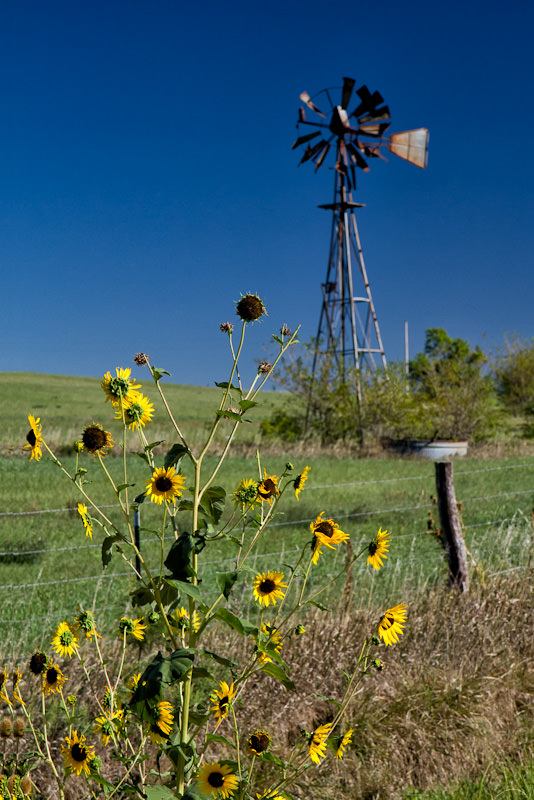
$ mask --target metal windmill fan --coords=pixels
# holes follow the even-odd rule
[[[332,211],[332,232],[326,280],[322,285],[323,299],[316,342],[313,366],[314,379],[319,356],[325,352],[335,359],[340,377],[344,380],[349,369],[356,366],[358,400],[361,401],[361,374],[376,367],[375,358],[379,357],[386,368],[386,359],[363,257],[354,210],[365,205],[353,201],[352,192],[356,187],[357,168],[369,172],[368,159],[385,158],[381,151],[385,149],[421,168],[427,166],[428,130],[423,128],[385,135],[390,126],[390,111],[379,92],[371,93],[365,84],[356,90],[354,99],[355,79],[345,77],[341,88],[323,90],[312,98],[306,91],[299,96],[306,108],[300,106],[297,127],[307,126],[313,130],[298,137],[292,147],[304,149],[299,165],[308,162],[314,163],[316,171],[325,164],[330,153],[334,154],[335,176],[334,202],[319,207]],[[354,288],[359,273],[361,287],[360,294],[356,297]],[[307,110],[313,111],[313,119],[307,119]],[[340,91],[340,103],[334,101]],[[354,263],[359,270],[353,270]]]

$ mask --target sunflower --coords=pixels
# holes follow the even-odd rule
[[[99,735],[104,746],[107,745],[111,737],[114,737],[124,718],[124,714],[122,709],[113,715],[113,719],[109,719],[106,715],[100,715],[95,720],[93,731]]]
[[[88,515],[88,510],[86,505],[78,502],[77,510],[82,519],[85,530],[86,535],[92,540],[92,524],[89,516]]]
[[[111,401],[115,405],[120,405],[121,400],[126,403],[135,396],[142,385],[135,383],[135,379],[131,379],[131,368],[116,368],[116,377],[113,377],[109,371],[105,374],[101,384],[102,388],[106,395],[106,402]]]
[[[174,613],[174,617],[170,621],[174,623],[180,628],[184,628],[189,626],[189,614],[185,607],[182,606],[180,609],[176,609]],[[193,631],[196,632],[199,630],[201,622],[199,613],[195,610],[193,618]]]
[[[298,500],[301,492],[307,480],[310,469],[311,467],[307,466],[303,469],[302,473],[297,476],[293,483],[295,494],[296,499]]]
[[[264,305],[261,299],[256,294],[247,294],[240,299],[236,305],[236,311],[238,316],[245,322],[251,322],[259,319],[262,315],[267,313]]]
[[[82,437],[82,441],[85,451],[90,453],[94,456],[98,455],[105,456],[113,446],[114,442],[109,432],[104,429],[99,423],[92,423],[83,430]]]
[[[401,603],[386,611],[378,625],[378,633],[386,645],[391,645],[399,641],[399,635],[403,633],[403,628],[407,613],[407,608],[405,604]]]
[[[55,649],[57,653],[63,657],[67,656],[71,657],[76,652],[78,644],[78,638],[74,632],[72,631],[67,622],[60,623],[52,640],[52,645]]]
[[[174,467],[164,468],[156,468],[147,484],[146,494],[150,495],[150,500],[160,504],[166,501],[174,501],[175,497],[180,497],[185,484],[185,477],[176,473]]]
[[[344,755],[344,751],[346,747],[350,742],[352,737],[353,729],[349,729],[342,738],[338,746],[336,753],[336,759],[342,759]]]
[[[331,549],[335,549],[337,545],[349,539],[349,535],[340,530],[339,526],[335,523],[333,519],[322,519],[325,512],[321,512],[314,522],[310,523],[310,528],[314,537],[312,543],[312,560],[314,564],[317,564],[321,548],[323,545]]]
[[[94,746],[85,746],[86,738],[84,735],[78,736],[77,730],[74,730],[71,737],[67,736],[65,740],[66,744],[62,748],[62,753],[64,757],[65,767],[71,773],[75,773],[79,776],[83,773],[88,777],[90,774],[89,760],[94,757]]]
[[[375,570],[379,570],[383,564],[382,558],[387,558],[386,554],[389,549],[391,534],[389,534],[387,530],[382,531],[381,527],[379,530],[374,539],[369,543],[368,552],[367,564],[371,564]]]
[[[275,650],[276,653],[280,653],[283,644],[281,636],[276,627],[264,623],[261,628],[261,632],[268,638],[266,644],[271,646],[271,648]],[[258,657],[259,663],[263,664],[271,662],[273,660],[266,652],[259,652]]]
[[[140,393],[135,392],[129,400],[123,402],[123,409],[121,410],[120,406],[116,408],[115,418],[122,420],[124,413],[124,418],[125,424],[132,430],[145,427],[146,424],[152,421],[152,417],[154,413],[154,406],[149,399]]]
[[[17,666],[12,675],[12,682],[13,696],[16,701],[23,705],[26,705],[20,694],[20,683],[22,676],[22,674]]]
[[[229,686],[225,681],[221,681],[219,690],[215,690],[210,698],[213,703],[211,709],[218,722],[227,717],[230,709],[230,705],[235,692],[233,682]]]
[[[287,588],[287,584],[282,583],[284,576],[282,572],[268,571],[270,572],[258,574],[255,579],[253,586],[255,599],[262,605],[269,606],[270,603],[275,604],[278,598],[284,598],[283,588]]]
[[[145,630],[147,626],[141,622],[142,617],[135,620],[126,617],[122,617],[119,623],[119,633],[123,639],[126,634],[126,636],[130,635],[139,641],[143,641],[145,634]]]
[[[86,639],[92,639],[93,636],[101,638],[96,630],[94,617],[91,611],[84,610],[80,608],[78,615],[73,618],[79,631],[85,634]]]
[[[31,414],[28,415],[28,420],[30,424],[30,430],[26,436],[27,444],[23,446],[23,449],[31,449],[30,457],[30,461],[33,459],[39,461],[42,455],[41,445],[43,441],[42,433],[42,427],[40,422],[40,418],[36,418]]]
[[[226,765],[222,765],[217,762],[213,762],[205,764],[201,767],[197,777],[198,782],[201,792],[206,795],[212,794],[215,796],[219,791],[223,799],[229,796],[238,788],[238,779],[236,775],[232,773],[230,768]]]
[[[265,731],[261,730],[258,730],[249,737],[247,744],[248,750],[251,755],[258,755],[268,750],[271,743],[270,735]]]
[[[8,674],[5,666],[0,673],[0,700],[4,701],[10,706],[12,706],[12,703],[7,694],[7,686]]]
[[[261,499],[258,495],[258,482],[252,479],[242,479],[236,490],[233,493],[233,501],[236,505],[241,504],[243,512],[247,506],[253,507],[252,506],[257,503],[261,503]]]
[[[31,657],[28,666],[29,670],[36,676],[41,675],[45,670],[47,666],[48,659],[45,653],[41,652],[35,652]]]
[[[130,691],[134,692],[136,689],[138,685],[141,675],[141,673],[135,673],[126,681],[126,686]]]
[[[61,691],[63,685],[67,679],[62,672],[59,666],[50,663],[43,675],[43,681],[42,686],[45,696]]]
[[[277,476],[273,475],[268,475],[264,469],[264,478],[257,486],[257,494],[261,501],[265,501],[271,504],[275,496],[279,495],[279,491],[277,485]]]
[[[310,739],[308,754],[313,762],[318,764],[325,755],[327,746],[327,740],[332,727],[332,723],[327,723],[315,729]]]
[[[173,707],[171,703],[167,701],[160,701],[152,711],[153,715],[153,721],[150,726],[149,733],[152,742],[156,743],[160,743],[164,742],[171,732],[173,728],[174,720]]]

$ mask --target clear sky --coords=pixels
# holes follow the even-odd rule
[[[358,225],[386,353],[390,360],[404,358],[404,320],[409,322],[411,354],[423,348],[425,328],[439,327],[484,347],[501,344],[506,331],[533,336],[534,276],[532,102],[534,6],[526,1],[356,2],[209,0],[199,3],[174,0],[20,0],[1,4],[0,198],[2,300],[0,370],[99,376],[116,366],[129,366],[134,353],[143,349],[179,383],[206,385],[225,378],[226,339],[218,324],[234,318],[234,304],[242,292],[258,292],[270,316],[254,326],[247,358],[250,364],[281,325],[302,326],[304,340],[316,333],[328,252],[331,219],[316,205],[332,201],[333,171],[297,165],[300,156],[292,149],[300,94],[340,85],[344,75],[381,92],[392,112],[392,131],[425,126],[430,130],[429,166],[423,171],[391,155],[388,164],[374,159],[370,173],[360,175],[356,200],[367,204],[358,214]]]

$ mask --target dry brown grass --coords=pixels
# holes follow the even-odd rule
[[[534,640],[532,634],[534,587],[534,571],[522,570],[487,581],[473,579],[471,593],[464,595],[442,588],[416,598],[408,598],[409,614],[405,634],[397,646],[379,648],[387,669],[367,674],[343,727],[354,727],[354,738],[342,762],[334,763],[331,757],[307,773],[293,796],[350,800],[394,800],[410,787],[424,789],[482,773],[506,757],[520,761],[534,740]],[[258,727],[271,732],[274,752],[286,756],[303,728],[309,731],[332,718],[332,705],[318,696],[339,698],[344,687],[343,671],[352,671],[363,638],[376,622],[376,617],[356,608],[357,598],[353,598],[348,612],[326,613],[314,609],[305,622],[307,633],[284,644],[283,654],[298,690],[291,694],[276,681],[263,675],[251,681],[236,713],[245,736]],[[209,648],[238,659],[250,653],[252,642],[231,639],[219,628],[210,635]],[[80,782],[73,778],[68,781],[68,800],[80,800],[86,796]],[[35,776],[45,798],[56,796],[43,771]],[[73,676],[68,685],[68,693],[86,692]],[[215,743],[209,753],[209,759],[223,755]],[[109,645],[112,659],[116,646]],[[404,598],[392,598],[392,605]]]

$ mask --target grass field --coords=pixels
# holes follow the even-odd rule
[[[455,487],[462,514],[473,589],[468,598],[457,598],[446,591],[447,567],[440,541],[428,532],[430,514],[437,523],[433,463],[423,460],[389,457],[358,459],[277,444],[261,460],[268,474],[280,474],[291,459],[296,473],[309,464],[312,470],[299,502],[288,492],[252,566],[261,571],[294,565],[299,550],[310,541],[309,524],[322,510],[350,534],[354,553],[374,536],[379,526],[393,532],[393,541],[386,567],[377,574],[361,561],[354,566],[352,588],[343,577],[331,587],[326,602],[336,607],[350,593],[350,612],[325,631],[319,612],[310,618],[310,638],[303,653],[295,653],[296,671],[303,685],[303,706],[286,710],[288,720],[325,711],[310,685],[318,677],[325,695],[335,690],[333,674],[350,662],[352,641],[359,641],[362,621],[397,603],[406,601],[411,609],[408,633],[400,648],[392,648],[385,683],[363,694],[352,712],[357,725],[356,745],[347,763],[348,777],[341,768],[307,786],[308,794],[330,800],[333,792],[344,800],[459,800],[534,797],[532,765],[523,759],[532,741],[532,643],[534,458],[527,453],[503,458],[468,458],[455,461]],[[135,584],[119,554],[103,572],[100,552],[101,534],[95,529],[93,542],[86,538],[76,507],[81,497],[49,458],[30,462],[21,450],[28,429],[27,412],[41,417],[44,435],[70,470],[74,464],[69,447],[89,422],[99,421],[117,438],[118,427],[96,379],[2,373],[0,382],[7,405],[6,421],[0,435],[2,502],[0,510],[0,634],[4,661],[11,663],[27,656],[36,646],[48,647],[52,631],[60,620],[72,616],[79,604],[94,609],[103,628],[111,631],[125,609],[124,596]],[[216,480],[231,493],[242,478],[259,476],[255,450],[261,442],[258,421],[285,401],[283,393],[266,394],[252,424],[244,425],[238,454],[229,458]],[[168,398],[195,447],[206,431],[220,392],[216,389],[169,386]],[[217,543],[202,553],[204,587],[211,584],[215,571],[231,568],[235,550],[230,542]],[[90,481],[88,489],[116,520],[116,499],[91,456],[81,454]],[[153,504],[141,505],[142,550],[150,564],[157,564],[160,557],[149,532],[157,515]],[[317,574],[332,576],[342,569],[348,551],[341,548],[320,558]],[[132,492],[143,491],[148,467],[130,450],[128,457],[128,481],[136,484]],[[251,596],[250,582],[235,588],[231,602],[236,611],[246,612]],[[167,439],[158,457],[175,441],[171,428],[155,420],[149,439]],[[111,455],[105,460],[116,481],[121,482],[122,460]],[[258,690],[249,713],[258,713],[272,701]],[[189,484],[193,476],[185,460],[182,468]],[[279,731],[280,740],[293,735],[290,729]],[[206,461],[207,475],[215,463],[213,457]],[[329,647],[342,640],[341,652]]]

